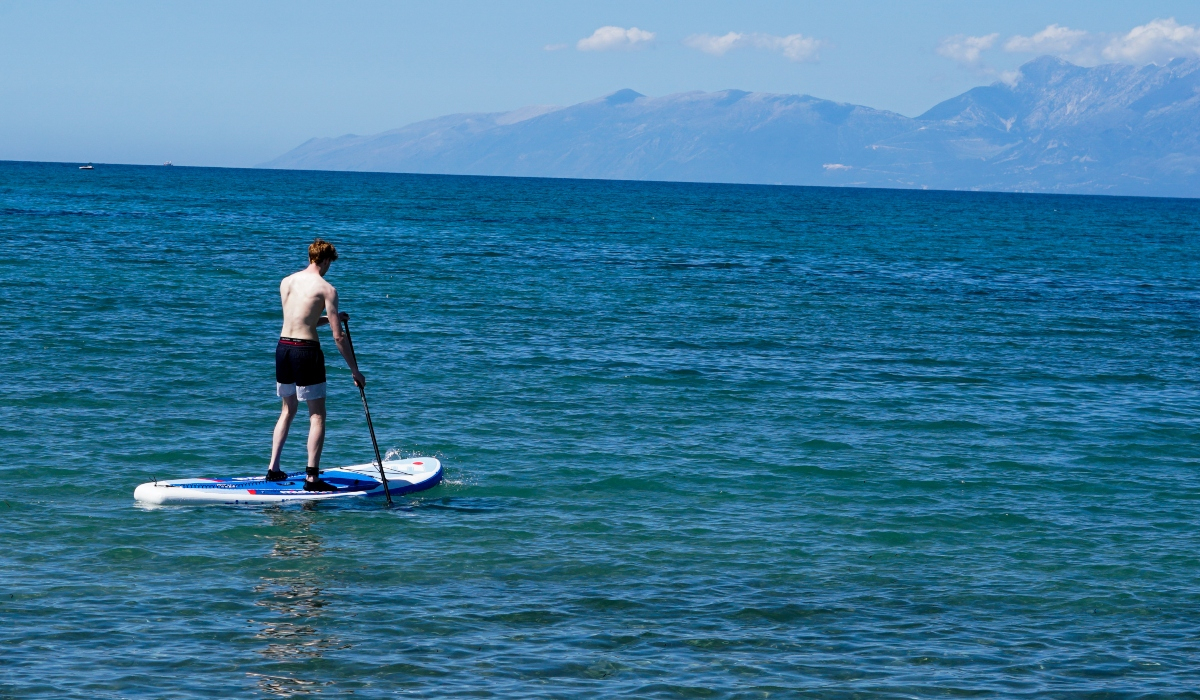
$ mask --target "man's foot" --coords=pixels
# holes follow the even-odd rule
[[[337,487],[323,481],[318,478],[314,481],[305,481],[304,488],[305,491],[316,492],[332,492],[337,490]]]
[[[278,482],[287,480],[289,477],[287,473],[281,470],[268,470],[265,480],[268,482]]]

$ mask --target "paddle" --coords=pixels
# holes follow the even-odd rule
[[[364,387],[359,386],[360,395],[363,405],[367,424],[370,434],[382,483],[384,487],[387,504],[390,508],[392,504],[389,488],[372,423]],[[348,319],[341,321],[342,326],[351,354],[357,365],[357,360],[354,350],[349,328]]]

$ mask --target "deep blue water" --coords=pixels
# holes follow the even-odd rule
[[[0,287],[6,318],[0,338],[5,374],[0,431],[0,698],[456,697],[1196,697],[1200,681],[1200,201],[139,167],[3,163],[0,167]],[[144,480],[264,470],[274,418],[273,349],[279,326],[277,280],[302,266],[312,237],[332,239],[342,255],[329,274],[351,319],[382,446],[443,459],[448,482],[387,509],[376,503],[311,507],[138,507],[131,493]],[[371,449],[354,386],[326,336],[331,384],[325,465],[369,461]],[[302,420],[284,453],[288,469],[304,464]]]

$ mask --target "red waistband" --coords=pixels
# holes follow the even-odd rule
[[[279,343],[284,345],[306,347],[319,347],[319,341],[310,339],[302,339],[286,337],[281,337]]]

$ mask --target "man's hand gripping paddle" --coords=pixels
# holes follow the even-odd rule
[[[367,425],[369,430],[375,454],[380,476],[384,489],[387,505],[390,507],[392,503],[390,492],[372,423],[364,387],[358,386],[365,413]],[[353,345],[349,328],[348,319],[344,319],[340,321],[343,331],[344,331],[351,354],[357,364],[356,356],[353,349]]]

